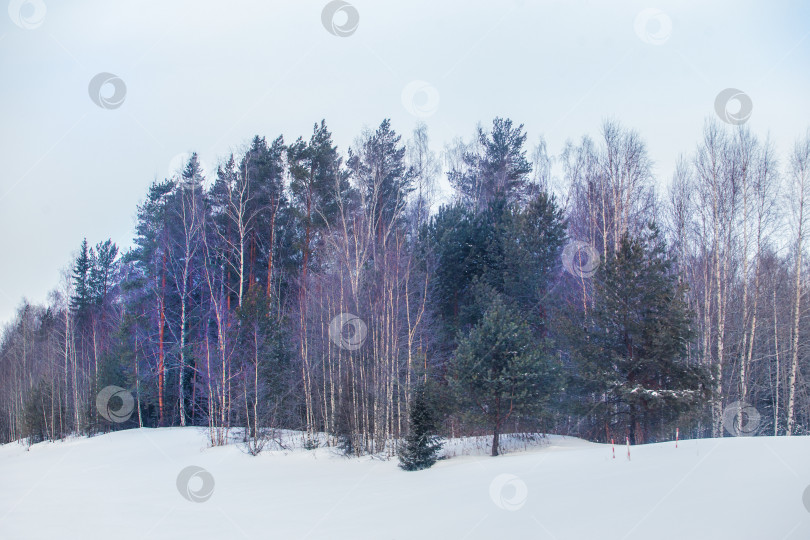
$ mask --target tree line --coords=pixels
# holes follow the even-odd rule
[[[808,366],[806,242],[810,188],[810,132],[783,157],[748,129],[707,121],[695,150],[682,156],[667,188],[660,187],[642,136],[614,121],[605,121],[597,137],[585,136],[550,156],[543,141],[530,148],[523,125],[498,117],[467,140],[456,139],[439,154],[432,150],[426,127],[420,124],[405,142],[386,119],[374,130],[365,130],[342,155],[324,120],[293,142],[256,136],[242,153],[225,156],[215,171],[204,171],[195,153],[174,176],[154,181],[138,208],[133,246],[122,253],[112,241],[84,242],[43,306],[23,301],[0,339],[0,442],[49,440],[135,427],[207,426],[212,446],[237,439],[256,454],[282,429],[300,430],[305,446],[334,445],[351,454],[395,453],[404,446],[436,449],[438,436],[490,434],[495,456],[502,432],[558,432],[604,442],[627,437],[633,444],[669,440],[678,428],[685,437],[749,434],[802,435],[810,429],[810,401],[804,376]],[[442,205],[437,183],[444,170],[453,189]]]

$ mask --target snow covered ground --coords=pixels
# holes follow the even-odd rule
[[[394,460],[342,458],[328,449],[269,451],[253,458],[234,446],[208,448],[204,433],[196,428],[136,429],[102,436],[32,446],[29,451],[19,444],[0,445],[0,539],[59,538],[273,539],[278,538],[426,538],[664,539],[807,540],[810,536],[810,496],[810,437],[776,438],[738,438],[695,440],[633,447],[629,462],[624,447],[616,447],[616,460],[612,459],[610,446],[591,444],[577,439],[551,436],[542,444],[512,440],[512,453],[494,459],[483,455],[484,445],[474,439],[450,441],[447,458],[428,471],[402,472]]]

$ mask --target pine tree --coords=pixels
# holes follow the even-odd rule
[[[102,305],[107,298],[115,269],[116,265],[116,258],[118,254],[118,246],[109,239],[105,241],[98,243],[91,252],[94,256],[92,258],[87,284],[89,294],[95,304]]]
[[[321,121],[320,125],[316,123],[308,144],[301,137],[286,150],[290,176],[290,193],[299,229],[300,263],[298,281],[298,311],[301,335],[307,336],[308,289],[310,269],[317,270],[321,261],[316,257],[323,253],[322,244],[323,236],[339,211],[340,202],[349,191],[349,183],[341,166],[342,161],[325,122]],[[300,340],[299,348],[304,382],[306,423],[308,434],[313,435],[315,420],[314,408],[311,397],[312,393],[308,350],[305,338]]]
[[[367,133],[354,149],[350,147],[348,165],[366,199],[372,210],[372,218],[378,234],[390,227],[393,221],[399,221],[405,208],[407,197],[412,190],[414,174],[412,169],[406,166],[405,159],[406,148],[400,145],[401,137],[391,128],[389,119],[385,119],[374,133]]]
[[[559,266],[560,254],[565,238],[565,219],[554,198],[543,192],[538,192],[522,207],[516,204],[509,204],[503,197],[495,199],[483,212],[476,213],[460,204],[442,207],[426,229],[423,239],[425,243],[424,248],[436,261],[432,285],[434,293],[431,299],[442,324],[439,328],[445,332],[440,342],[445,346],[452,347],[460,330],[466,330],[479,322],[492,294],[499,294],[525,315],[537,337],[543,337],[546,330],[548,305],[554,270]]]
[[[137,309],[148,317],[150,332],[157,336],[156,342],[158,386],[158,412],[159,422],[163,423],[166,369],[167,292],[167,273],[169,235],[170,231],[167,225],[169,214],[169,202],[176,186],[174,180],[165,180],[151,184],[145,201],[138,207],[136,226],[135,246],[125,259],[135,264],[130,287],[135,289],[135,296],[140,304]]]
[[[288,198],[284,188],[285,168],[284,157],[287,151],[283,137],[279,135],[269,146],[265,138],[257,135],[253,140],[250,148],[243,158],[240,167],[251,185],[251,196],[248,213],[255,217],[249,240],[250,266],[251,284],[261,281],[262,274],[266,274],[264,280],[265,294],[270,298],[273,288],[275,252],[278,244],[279,218],[283,216],[288,205]],[[266,272],[259,272],[260,267],[264,268]]]
[[[524,200],[530,191],[530,175],[532,167],[527,158],[524,147],[527,136],[522,123],[514,128],[511,119],[495,118],[492,124],[492,129],[489,134],[479,126],[477,136],[477,144],[470,145],[471,151],[465,151],[461,157],[460,167],[453,167],[448,174],[448,180],[457,191],[466,206],[477,211],[485,210],[495,199],[504,199],[510,203]]]
[[[512,415],[542,413],[542,406],[559,388],[558,368],[554,359],[543,342],[538,342],[528,325],[515,310],[508,307],[500,296],[495,295],[480,322],[467,335],[461,338],[454,359],[455,381],[462,395],[474,404],[474,409],[493,431],[492,456],[499,456],[499,439],[502,427]]]
[[[407,435],[404,448],[399,452],[400,467],[407,471],[421,470],[431,467],[437,460],[442,444],[435,434],[435,415],[429,401],[425,385],[421,384],[414,389],[409,420],[409,434]]]

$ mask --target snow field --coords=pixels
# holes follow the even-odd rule
[[[616,459],[611,459],[611,447],[554,435],[528,444],[523,440],[511,440],[511,453],[495,458],[485,456],[486,446],[479,437],[448,441],[445,454],[454,456],[423,472],[401,472],[395,459],[345,458],[326,448],[269,450],[254,458],[233,445],[209,449],[204,430],[191,427],[123,431],[97,437],[34,445],[28,451],[21,444],[0,445],[0,539],[59,538],[198,538],[403,538],[662,539],[807,540],[810,533],[810,437],[771,437],[682,440],[676,450],[674,443],[634,446],[628,461],[624,445],[616,447]],[[293,447],[297,435],[287,433],[285,447]]]

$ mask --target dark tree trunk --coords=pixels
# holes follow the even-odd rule
[[[636,445],[636,429],[638,424],[635,404],[630,407],[630,415],[629,438],[631,445]]]

